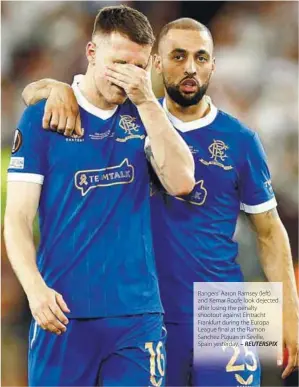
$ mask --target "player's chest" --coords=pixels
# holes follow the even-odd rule
[[[202,185],[208,186],[211,191],[231,190],[235,190],[238,180],[239,150],[235,150],[237,145],[234,139],[224,135],[205,135],[196,134],[196,136],[188,134],[184,134],[183,137],[189,147],[194,159],[195,167],[195,175],[196,183],[201,182]]]
[[[48,158],[50,167],[59,167],[59,165],[67,170],[75,171],[79,169],[86,169],[107,168],[116,166],[127,160],[130,163],[137,165],[143,160],[145,161],[144,148],[144,143],[145,135],[137,133],[127,133],[119,127],[108,126],[97,128],[88,128],[83,137],[72,136],[71,138],[65,137],[57,134],[53,134],[48,151]]]

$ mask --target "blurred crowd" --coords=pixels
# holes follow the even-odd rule
[[[210,86],[209,93],[216,106],[237,117],[259,134],[266,150],[272,175],[272,180],[279,205],[279,213],[289,233],[294,260],[298,257],[298,47],[298,2],[219,2],[219,8],[208,24],[215,41],[216,71]],[[2,117],[1,121],[2,137],[2,183],[5,179],[4,171],[7,166],[13,133],[24,107],[20,96],[25,85],[40,78],[54,78],[70,83],[74,74],[83,73],[86,67],[85,46],[91,35],[95,14],[104,5],[120,4],[116,2],[28,1],[2,1]],[[12,272],[2,242],[2,386],[26,385],[27,330],[30,319],[27,304],[22,291]],[[147,14],[156,35],[164,24],[183,15],[203,21],[201,17],[208,6],[205,2],[198,2],[197,13],[188,13],[185,2],[133,2],[123,2]],[[250,232],[245,218],[241,215],[236,230],[236,237],[240,244],[239,259],[247,280],[263,280],[256,252],[254,234]],[[162,79],[153,73],[154,89],[158,97],[163,93]],[[2,184],[2,220],[5,203],[5,188]]]

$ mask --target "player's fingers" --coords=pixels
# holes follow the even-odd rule
[[[112,83],[124,89],[128,86],[127,84],[119,80],[114,78],[107,75],[106,74],[106,79]]]
[[[47,330],[58,335],[61,335],[61,333],[65,333],[64,332],[56,328],[53,324],[49,323],[48,322],[47,329]]]
[[[61,323],[53,313],[49,307],[47,310],[43,311],[43,313],[47,320],[47,324],[46,326],[48,330],[49,328],[49,326],[52,325],[58,330],[65,332],[66,331],[66,327]]]
[[[80,114],[78,114],[76,118],[75,128],[75,132],[78,136],[82,137],[84,134],[84,130],[81,126],[81,121]]]
[[[126,74],[122,74],[108,69],[105,71],[105,75],[110,77],[116,80],[118,80],[127,84],[129,84],[135,79],[131,76]]]
[[[71,312],[63,298],[61,294],[57,293],[56,294],[56,301],[58,305],[64,313],[65,312],[69,313]]]
[[[69,320],[68,319],[61,310],[59,306],[57,304],[55,305],[50,305],[50,308],[52,312],[60,321],[62,323],[65,325],[68,324]]]
[[[288,363],[285,369],[282,374],[282,378],[284,379],[291,374],[296,366],[296,362],[297,358],[296,354],[292,353],[289,354]]]
[[[48,129],[49,127],[52,114],[49,110],[45,110],[43,117],[42,125],[44,129]]]
[[[59,113],[59,119],[57,128],[57,132],[61,133],[62,135],[65,132],[66,128],[67,118],[66,113],[62,108]]]
[[[40,327],[44,330],[46,329],[47,320],[43,314],[44,313],[37,313],[33,314],[33,316],[36,321]]]
[[[125,77],[129,77],[131,78],[134,73],[136,76],[136,70],[138,70],[138,67],[133,65],[127,64],[114,64],[112,65],[107,65],[106,67],[106,71],[109,71],[115,74],[121,75]]]
[[[72,135],[73,131],[75,130],[76,120],[76,115],[73,115],[71,112],[67,114],[66,128],[65,133],[67,135]]]
[[[153,58],[151,54],[149,60],[145,69],[147,72],[151,73],[152,68]]]
[[[56,130],[58,126],[59,120],[59,115],[57,111],[53,111],[52,114],[51,120],[50,123],[50,127],[52,130]]]

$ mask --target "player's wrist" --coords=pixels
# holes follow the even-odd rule
[[[154,94],[150,95],[149,95],[142,100],[137,104],[136,105],[138,109],[143,108],[147,108],[152,107],[156,105],[157,105],[157,100]]]
[[[47,286],[45,282],[41,276],[36,276],[36,277],[29,280],[28,282],[24,283],[23,282],[23,287],[24,291],[27,296],[27,298],[29,298],[33,295],[35,295],[43,290],[47,288]]]

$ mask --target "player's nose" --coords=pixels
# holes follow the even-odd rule
[[[196,66],[195,62],[193,58],[189,58],[186,62],[185,68],[185,72],[189,74],[195,75],[196,73]]]

